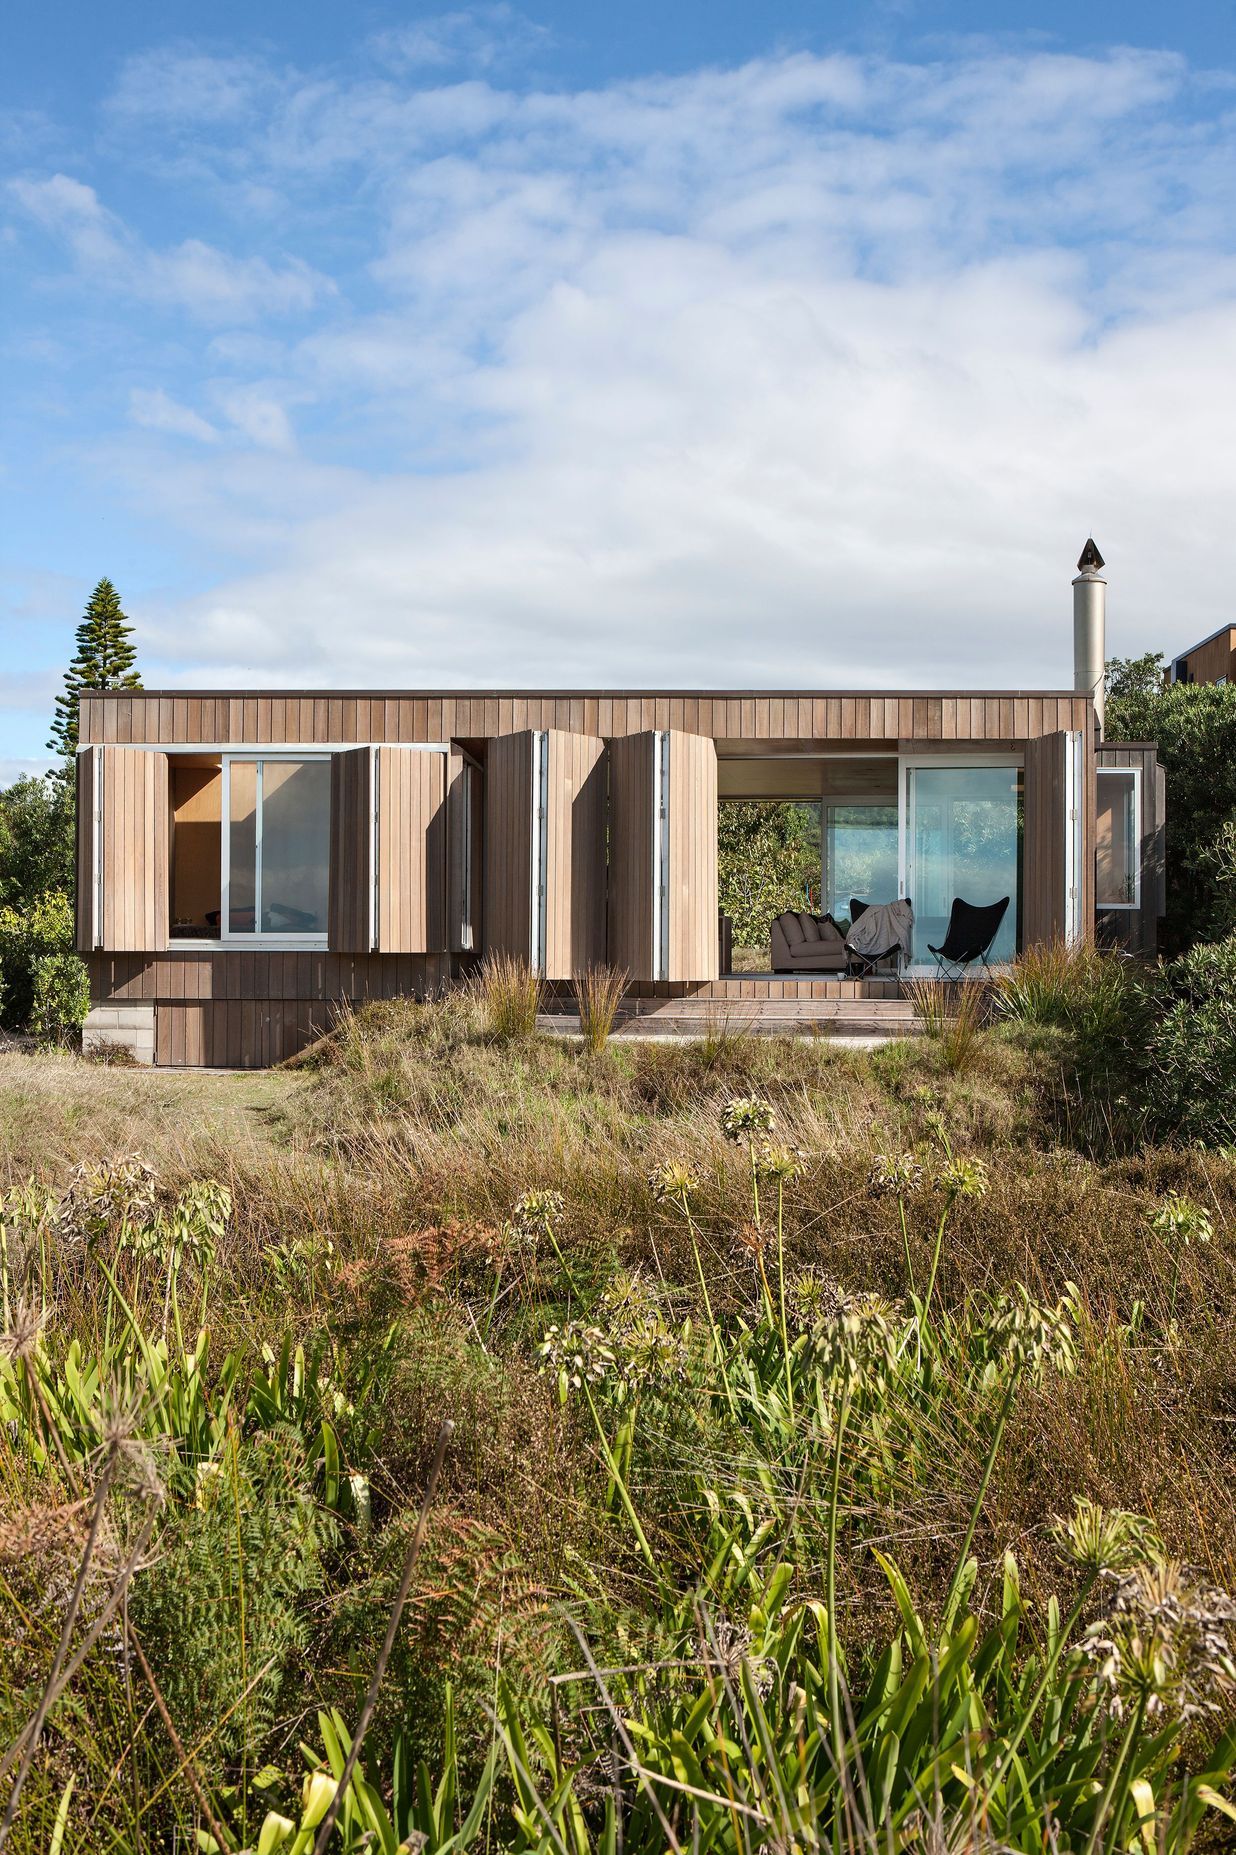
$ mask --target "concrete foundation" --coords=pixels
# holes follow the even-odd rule
[[[93,1005],[83,1025],[82,1051],[87,1054],[108,1048],[127,1048],[136,1062],[143,1065],[153,1065],[155,1058],[155,1004],[106,1004]]]

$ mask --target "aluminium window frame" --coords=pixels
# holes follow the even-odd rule
[[[263,769],[266,761],[302,763],[312,761],[330,763],[331,753],[297,751],[280,748],[272,752],[262,750],[226,750],[220,755],[222,782],[221,807],[220,877],[221,904],[219,942],[213,944],[238,948],[263,948],[271,951],[274,943],[280,943],[290,950],[325,951],[328,941],[328,929],[299,932],[288,930],[273,931],[260,929],[262,901],[262,858],[264,783]],[[230,892],[231,766],[234,761],[253,762],[256,768],[254,868],[254,929],[248,932],[231,930],[230,925]],[[327,870],[329,876],[329,838],[328,834]],[[329,803],[327,821],[329,835]]]
[[[1143,769],[1139,766],[1096,766],[1096,804],[1095,885],[1094,900],[1095,912],[1122,912],[1135,913],[1141,911],[1142,871],[1144,858],[1143,801]],[[1097,850],[1098,780],[1114,775],[1133,779],[1132,840],[1133,899],[1119,902],[1101,900],[1098,891]]]

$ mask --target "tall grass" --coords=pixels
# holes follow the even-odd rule
[[[994,984],[997,1009],[1006,1017],[1028,1025],[1094,1031],[1110,1026],[1118,1016],[1128,988],[1127,962],[1116,955],[1101,952],[1089,940],[1070,943],[1058,938],[1026,948],[1010,967],[996,976]]]
[[[577,973],[574,982],[582,1035],[587,1046],[593,1053],[601,1053],[608,1041],[628,983],[628,975],[625,970],[606,965],[592,965]]]
[[[990,991],[987,983],[975,980],[956,982],[921,977],[906,981],[906,989],[916,1019],[924,1034],[936,1042],[946,1065],[951,1071],[960,1072],[970,1067],[978,1037],[990,1016]]]
[[[528,1039],[534,1035],[543,998],[544,984],[541,974],[524,961],[508,954],[490,954],[482,963],[475,982],[476,992],[492,1035],[501,1040]]]

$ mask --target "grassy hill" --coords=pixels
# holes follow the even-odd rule
[[[0,1058],[6,1345],[0,1379],[0,1739],[17,1741],[0,1793],[22,1772],[9,1847],[69,1849],[164,1849],[175,1829],[234,1847],[310,1848],[330,1783],[301,1792],[313,1765],[338,1773],[376,1668],[381,1676],[361,1767],[329,1846],[522,1848],[1107,1847],[1204,1845],[1232,1827],[1218,1805],[1235,1755],[1227,1591],[1236,1588],[1236,1158],[1219,1150],[1102,1148],[1059,1035],[995,1028],[957,1052],[931,1037],[872,1050],[725,1036],[682,1046],[495,1038],[478,999],[362,1011],[296,1067],[258,1076],[163,1075],[51,1056]],[[445,1420],[453,1424],[389,1655],[382,1648]],[[32,1756],[20,1740],[46,1693],[52,1702]],[[58,1675],[98,1632],[62,1691]]]

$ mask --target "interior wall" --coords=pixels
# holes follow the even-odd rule
[[[207,925],[206,912],[220,909],[222,772],[218,765],[182,764],[173,757],[170,769],[172,810],[171,883],[171,929],[192,927],[201,937],[219,932],[217,926]]]

